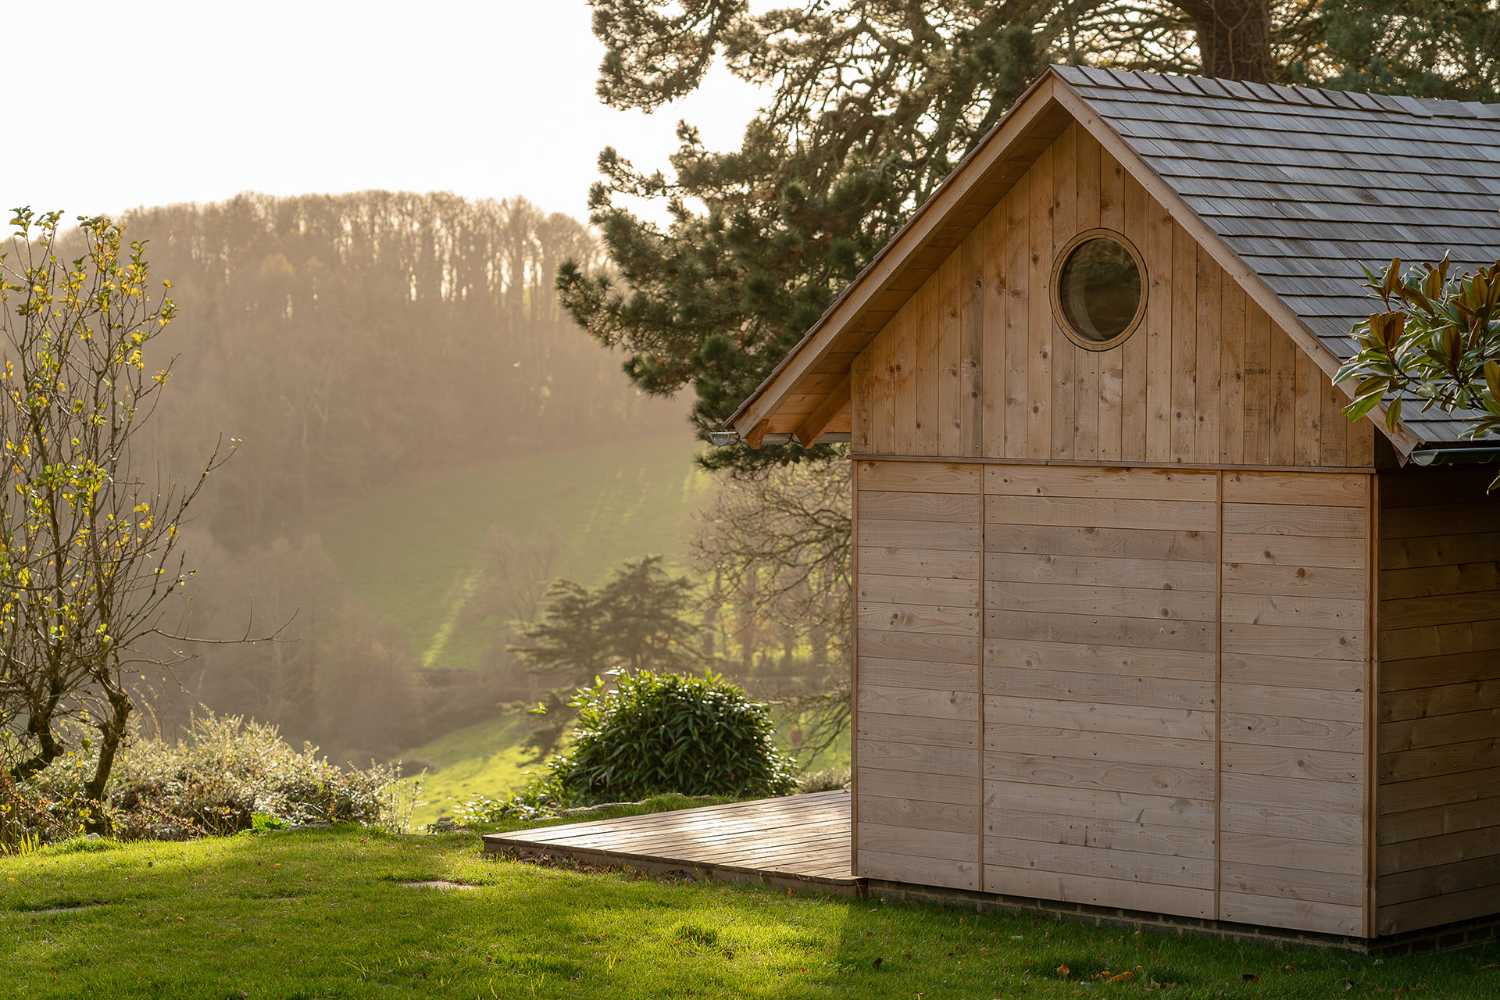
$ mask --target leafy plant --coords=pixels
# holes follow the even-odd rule
[[[1441,262],[1403,271],[1400,259],[1394,259],[1381,275],[1367,270],[1367,286],[1382,300],[1385,309],[1358,323],[1353,331],[1360,350],[1335,374],[1335,382],[1357,379],[1354,398],[1344,412],[1353,421],[1384,403],[1386,424],[1396,428],[1408,399],[1420,400],[1423,412],[1435,409],[1469,420],[1466,438],[1493,436],[1500,432],[1500,261],[1470,273],[1454,274],[1446,254]]]
[[[548,764],[561,796],[574,803],[633,800],[661,793],[744,797],[786,794],[796,787],[791,760],[775,745],[773,723],[767,706],[751,701],[742,689],[711,672],[698,676],[641,671],[620,674],[578,691],[573,701],[578,713],[571,746]]]

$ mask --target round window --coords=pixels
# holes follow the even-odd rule
[[[1120,342],[1135,329],[1144,313],[1145,291],[1142,262],[1136,250],[1120,235],[1107,230],[1092,230],[1081,234],[1069,242],[1058,256],[1053,276],[1054,308],[1066,332],[1080,346],[1096,350],[1108,348]]]

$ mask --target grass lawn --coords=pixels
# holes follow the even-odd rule
[[[536,720],[522,709],[497,713],[493,719],[457,730],[401,755],[406,759],[425,762],[432,766],[424,775],[403,779],[400,783],[404,792],[418,794],[411,816],[412,827],[419,830],[445,812],[451,814],[457,805],[480,796],[499,798],[521,787],[538,765],[522,766],[534,755],[522,747],[525,736]]]
[[[739,887],[669,883],[617,874],[587,873],[482,859],[474,836],[402,837],[351,829],[252,834],[183,844],[104,845],[97,851],[46,850],[30,857],[0,860],[0,998],[403,997],[735,997],[960,998],[1166,995],[1181,998],[1484,997],[1500,996],[1500,948],[1436,957],[1373,959],[1316,950],[1279,950],[932,908],[807,897]],[[439,879],[478,886],[466,892],[407,888],[401,882]]]
[[[445,476],[425,479],[383,490],[331,511],[316,528],[356,594],[404,635],[412,652],[425,666],[473,669],[486,667],[486,631],[462,628],[461,615],[475,588],[492,531],[507,533],[524,544],[557,543],[557,557],[551,573],[592,586],[623,560],[653,554],[681,559],[696,528],[692,515],[706,498],[710,479],[693,465],[696,444],[687,430],[657,437],[584,443],[457,469]]]

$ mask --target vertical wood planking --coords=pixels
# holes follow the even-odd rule
[[[1126,344],[1119,349],[1101,352],[1096,355],[1098,366],[1098,433],[1097,456],[1101,461],[1117,461],[1121,459],[1124,445],[1124,377]],[[1126,235],[1124,177],[1123,167],[1111,156],[1100,149],[1100,166],[1099,225]]]
[[[1001,309],[1005,276],[1002,267],[997,267],[994,259],[998,244],[1003,245],[1004,234],[1003,217],[1006,204],[1003,200],[970,235],[963,245],[964,261],[959,281],[963,305],[961,322],[965,351],[977,351],[980,398],[977,433],[972,441],[962,442],[975,448],[973,452],[962,450],[952,454],[999,454],[1004,452],[1004,395],[1007,345],[1001,332],[1003,320]]]
[[[1053,255],[1052,232],[1052,179],[1054,148],[1048,146],[1029,170],[1029,279],[1028,360],[1027,379],[1029,402],[1027,414],[1027,446],[1023,457],[1044,458],[1051,456],[1052,368],[1052,321],[1050,297],[1050,271]]]
[[[940,413],[940,396],[943,388],[940,358],[942,337],[945,325],[941,318],[941,303],[942,283],[929,281],[923,285],[914,298],[916,309],[914,313],[915,328],[912,335],[915,358],[912,387],[916,425],[911,454],[943,455]],[[940,267],[937,277],[941,278],[942,271]]]
[[[1198,248],[1196,243],[1175,221],[1172,226],[1172,360],[1171,407],[1172,423],[1170,460],[1179,463],[1192,462],[1196,443],[1197,348],[1196,323],[1197,262]]]
[[[1245,310],[1246,318],[1244,365],[1245,408],[1243,462],[1248,465],[1270,465],[1270,394],[1269,361],[1271,330],[1268,317],[1261,308],[1247,297]]]
[[[1148,416],[1147,382],[1149,333],[1147,329],[1139,329],[1121,346],[1122,366],[1121,410],[1121,459],[1140,461],[1147,457],[1146,443]],[[1124,234],[1144,257],[1148,242],[1147,212],[1148,200],[1143,187],[1132,177],[1126,177],[1124,184]],[[1143,291],[1149,298],[1152,293],[1150,273],[1143,276]]]
[[[1220,297],[1222,271],[1205,250],[1199,247],[1197,257],[1197,286],[1195,411],[1196,429],[1194,459],[1202,464],[1219,462],[1220,364],[1222,338]]]
[[[1346,441],[1349,429],[1349,423],[1342,413],[1342,407],[1346,401],[1338,388],[1325,376],[1318,379],[1320,391],[1321,409],[1321,423],[1319,460],[1321,464],[1333,466],[1347,464]]]
[[[1050,456],[1069,460],[1075,455],[1074,442],[1076,374],[1075,358],[1079,352],[1054,320],[1051,325],[1052,399]],[[1052,242],[1054,255],[1077,231],[1077,157],[1076,148],[1080,130],[1076,123],[1070,123],[1056,141],[1053,163]],[[1048,259],[1049,279],[1052,261]],[[1050,311],[1051,301],[1049,293],[1048,306]]]
[[[1073,454],[1076,459],[1083,461],[1097,460],[1099,454],[1099,414],[1101,405],[1100,352],[1074,347],[1074,385]],[[1100,227],[1102,214],[1101,150],[1098,141],[1084,129],[1080,127],[1075,146],[1076,178],[1076,198],[1073,225],[1075,234]]]
[[[1226,275],[1221,281],[1220,300],[1221,310],[1220,419],[1219,463],[1240,465],[1244,460],[1245,393],[1245,317],[1246,297],[1242,289]]]
[[[1295,428],[1294,459],[1298,465],[1317,465],[1320,461],[1321,385],[1323,381],[1322,373],[1312,359],[1302,352],[1297,353],[1295,373]]]
[[[860,356],[851,413],[856,450],[865,453],[1087,462],[1338,468],[1369,468],[1373,461],[1373,427],[1367,420],[1349,427],[1341,414],[1342,399],[1318,367],[1086,132],[1075,127],[1065,131],[990,210]],[[1097,353],[1075,346],[1054,320],[1049,282],[1057,251],[1078,233],[1100,227],[1120,231],[1145,258],[1146,315],[1140,329],[1115,348]]]
[[[941,347],[939,358],[939,402],[940,454],[946,456],[961,455],[963,422],[962,397],[961,328],[968,318],[968,310],[962,297],[963,277],[971,272],[976,256],[974,246],[975,232],[963,241],[959,254],[950,255],[939,270]]]
[[[1269,331],[1268,375],[1271,387],[1268,465],[1295,465],[1294,442],[1295,420],[1295,375],[1299,351],[1289,337],[1273,327]]]
[[[1173,402],[1172,337],[1173,302],[1173,232],[1175,225],[1168,213],[1155,201],[1148,203],[1148,239],[1145,255],[1150,290],[1145,320],[1148,349],[1146,388],[1147,407],[1146,458],[1152,462],[1169,462],[1172,457]]]
[[[1005,249],[1005,301],[1003,314],[1005,347],[1004,402],[1005,419],[1003,440],[991,438],[986,424],[987,445],[985,455],[994,457],[1027,455],[1029,395],[1028,386],[1028,317],[1030,291],[1028,278],[1029,242],[1028,213],[1030,184],[1028,176],[1022,178],[1003,200]]]

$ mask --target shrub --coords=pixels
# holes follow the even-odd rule
[[[748,797],[787,794],[796,786],[792,761],[774,745],[774,726],[766,705],[752,702],[741,688],[711,673],[697,676],[640,671],[615,675],[612,686],[602,681],[579,691],[571,702],[578,711],[570,746],[549,762],[548,783],[556,786],[554,796],[569,805],[613,801],[632,801],[663,793]]]
[[[297,826],[326,822],[380,823],[389,816],[388,788],[396,779],[396,768],[373,764],[369,769],[343,768],[329,762],[309,743],[298,751],[281,738],[276,727],[235,717],[209,714],[195,720],[176,743],[150,739],[133,742],[117,768],[109,796],[115,834],[123,838],[178,839],[280,825]]]
[[[393,813],[389,790],[396,777],[395,767],[342,768],[325,760],[311,744],[297,750],[282,739],[274,726],[211,713],[194,721],[178,741],[138,738],[127,743],[107,788],[103,807],[110,829],[118,838],[172,840],[326,822],[384,823]],[[83,793],[84,782],[94,769],[87,751],[66,754],[30,780],[16,784],[0,769],[0,852],[13,851],[22,844],[49,843],[75,836],[88,825],[91,807]]]
[[[842,790],[850,788],[851,774],[849,768],[831,768],[805,773],[797,781],[797,791],[801,793],[812,793]]]
[[[27,853],[41,844],[64,840],[82,833],[88,817],[87,803],[78,794],[81,784],[74,791],[58,794],[37,780],[15,783],[6,769],[0,768],[0,855]]]

